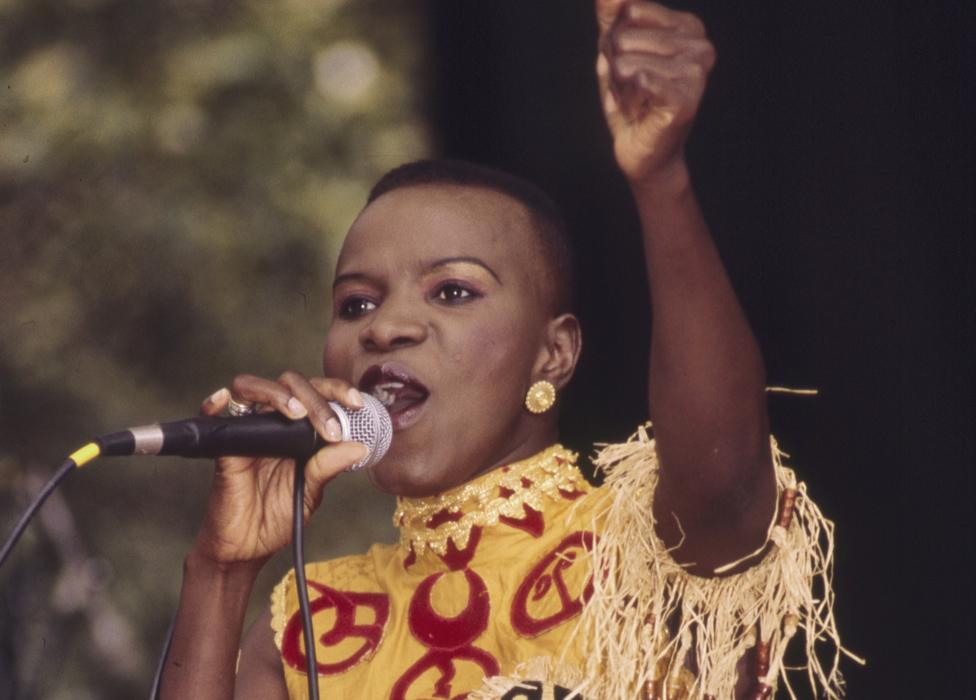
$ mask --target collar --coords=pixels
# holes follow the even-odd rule
[[[545,501],[585,493],[591,489],[576,466],[577,454],[557,444],[527,459],[494,469],[460,486],[438,495],[420,498],[399,497],[393,521],[400,531],[401,546],[421,556],[428,548],[438,555],[446,554],[449,539],[459,549],[465,549],[473,526],[485,527],[497,524],[501,517],[520,518],[524,516],[524,505],[542,511]]]

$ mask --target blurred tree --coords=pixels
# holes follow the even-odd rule
[[[320,343],[330,315],[329,281],[338,244],[375,178],[390,167],[429,152],[421,108],[422,6],[366,0],[300,0],[229,2],[217,0],[0,0],[0,436],[0,527],[5,536],[30,493],[68,450],[92,436],[122,426],[192,414],[202,397],[242,370],[273,375],[288,367],[316,373]],[[188,472],[182,462],[158,460],[148,463],[102,463],[72,477],[28,533],[0,579],[0,696],[22,698],[134,697],[143,693],[178,592],[181,560],[201,514],[208,468]],[[362,477],[339,481],[323,507],[343,507],[344,534],[312,525],[308,555],[321,557],[356,551],[390,534],[388,502],[371,497]],[[265,592],[288,563],[283,556],[260,581]],[[255,595],[255,610],[267,601],[263,593]]]

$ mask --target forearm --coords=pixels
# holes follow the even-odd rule
[[[220,567],[191,552],[184,565],[184,578],[173,638],[162,679],[161,696],[164,700],[180,698],[229,699],[234,695],[235,673],[242,628],[247,605],[257,572],[257,567],[238,568]]]
[[[641,220],[651,297],[652,325],[649,392],[650,414],[654,422],[667,509],[680,517],[682,524],[694,529],[696,519],[716,518],[729,524],[729,518],[769,501],[775,487],[769,458],[764,369],[760,351],[726,273],[690,186],[689,176],[682,160],[633,188]],[[666,531],[670,526],[659,518]]]

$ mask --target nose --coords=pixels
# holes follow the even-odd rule
[[[369,321],[360,332],[360,342],[366,350],[380,352],[409,347],[422,343],[427,337],[427,325],[420,316],[392,299],[388,299],[370,315]]]

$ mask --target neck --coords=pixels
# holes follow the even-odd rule
[[[514,441],[507,443],[499,453],[492,456],[484,468],[474,473],[471,478],[477,478],[502,466],[508,465],[528,458],[538,453],[559,441],[556,415],[540,418],[546,422],[540,426],[534,426],[530,429],[521,431],[522,435],[518,435]],[[540,420],[539,416],[532,420]]]

